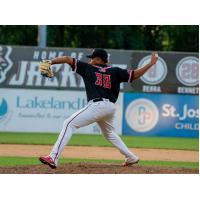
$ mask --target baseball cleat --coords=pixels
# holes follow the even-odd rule
[[[137,160],[130,161],[126,161],[121,165],[124,167],[131,166],[138,163],[139,161],[139,159],[135,159]]]
[[[50,156],[41,156],[43,157],[39,157],[39,160],[44,164],[46,164],[53,169],[55,169],[57,167],[55,163]]]

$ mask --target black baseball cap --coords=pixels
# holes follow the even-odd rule
[[[108,56],[107,52],[103,49],[94,49],[91,55],[87,55],[86,57],[88,58],[92,58],[99,57],[104,61],[107,63],[108,61]]]

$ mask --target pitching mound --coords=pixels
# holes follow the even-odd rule
[[[128,167],[123,167],[119,165],[115,164],[109,164],[87,163],[66,163],[68,164],[64,164],[60,165],[57,169],[52,169],[50,168],[46,165],[36,165],[28,166],[6,167],[0,167],[0,174],[198,174],[200,170],[196,169],[179,168],[171,167],[150,167],[137,165]]]

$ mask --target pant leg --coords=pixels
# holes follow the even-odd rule
[[[125,157],[127,161],[132,160],[138,159],[139,158],[128,149],[128,148],[119,136],[119,135],[116,134],[113,125],[114,113],[113,113],[102,120],[98,122],[98,124],[104,137],[118,149]]]
[[[91,109],[92,105],[91,103],[90,105],[88,105],[79,111],[75,113],[64,121],[62,129],[56,142],[53,147],[52,151],[51,151],[50,155],[56,164],[58,164],[58,162],[60,155],[64,149],[65,145],[69,142],[73,133],[79,128],[85,126],[94,122],[95,120],[95,119],[92,115]]]

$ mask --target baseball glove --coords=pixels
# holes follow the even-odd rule
[[[52,64],[51,60],[42,60],[44,61],[40,62],[39,67],[40,72],[43,77],[53,78],[52,77],[54,76],[53,72],[51,68],[51,64]]]

